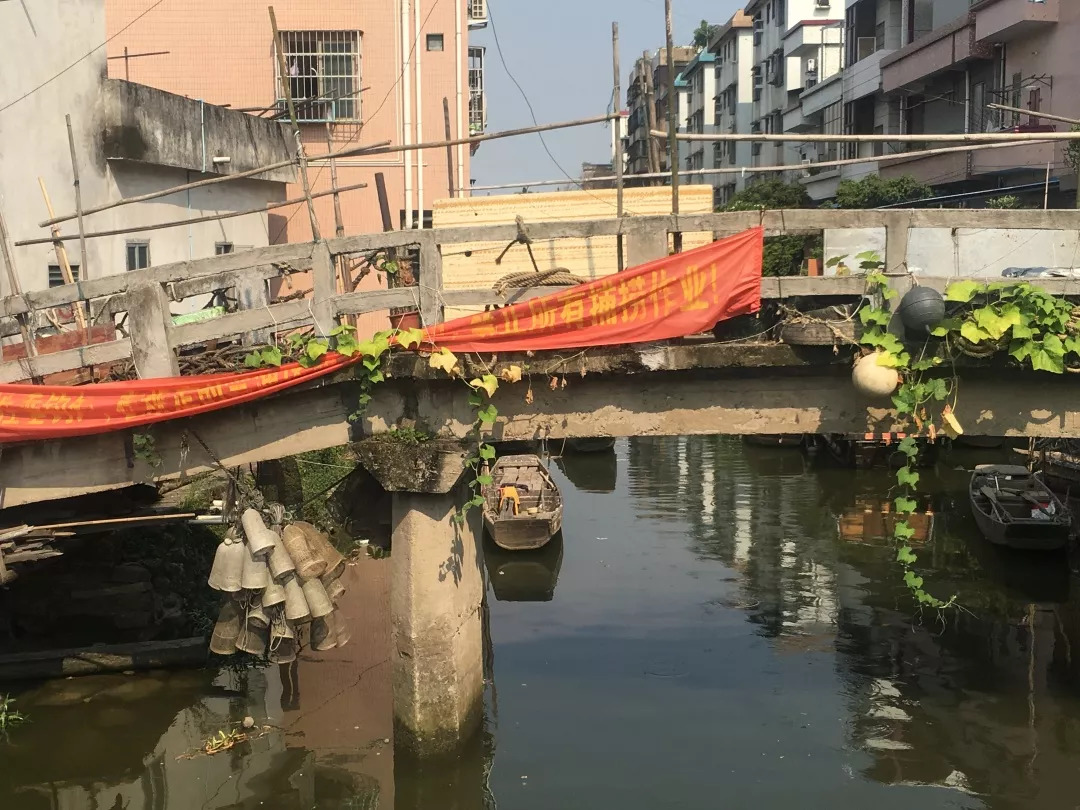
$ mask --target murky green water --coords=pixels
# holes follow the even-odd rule
[[[55,682],[18,696],[33,721],[0,742],[0,808],[114,808],[460,808],[697,808],[908,807],[1069,808],[1080,806],[1080,607],[1064,556],[1029,555],[993,549],[976,535],[967,511],[964,474],[950,469],[974,459],[955,455],[924,476],[932,490],[919,551],[929,588],[939,595],[957,594],[966,609],[916,624],[886,541],[877,537],[889,475],[810,466],[797,452],[750,447],[730,438],[620,441],[614,454],[564,459],[556,473],[566,499],[565,540],[536,557],[490,554],[493,683],[488,696],[487,729],[455,764],[420,767],[392,754],[387,629],[354,624],[354,642],[334,657],[280,672],[190,673]],[[221,755],[185,758],[201,741],[247,713],[271,727],[260,739]],[[369,562],[356,574],[374,601],[386,600],[386,562]]]

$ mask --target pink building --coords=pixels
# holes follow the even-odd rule
[[[1029,115],[989,109],[991,103],[1074,118],[1080,117],[1080,64],[1075,55],[1075,37],[1080,34],[1080,3],[1067,0],[943,0],[928,7],[929,31],[921,32],[881,61],[881,86],[885,94],[897,104],[902,133],[929,133],[1062,130],[1068,126]],[[1075,176],[1064,160],[1064,143],[953,153],[881,165],[882,176],[912,175],[932,185],[958,191],[1043,183],[1049,164],[1051,173],[1067,189],[1075,187]],[[904,6],[915,14],[925,2],[906,0]]]
[[[486,0],[278,0],[273,4],[284,45],[288,84],[297,103],[304,144],[309,156],[327,152],[328,138],[334,149],[383,142],[412,144],[445,140],[447,122],[454,138],[465,138],[484,130],[483,49],[468,46],[469,30],[486,26]],[[109,75],[267,117],[284,111],[285,83],[279,75],[266,1],[248,0],[226,3],[196,0],[147,7],[146,0],[106,0]],[[337,167],[339,187],[367,182],[368,188],[340,195],[345,234],[365,233],[383,229],[374,174],[384,173],[394,228],[422,227],[434,200],[469,193],[470,148],[461,145],[449,151],[445,148],[340,159]],[[270,218],[270,242],[310,240],[310,224],[302,206]],[[316,199],[321,236],[334,236],[335,224],[332,196]],[[315,162],[310,170],[313,192],[331,188],[329,165]],[[289,198],[303,196],[297,183],[289,188]]]

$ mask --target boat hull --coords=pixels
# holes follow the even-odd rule
[[[490,537],[500,548],[511,551],[530,550],[542,548],[561,530],[561,520],[558,516],[542,517],[526,516],[494,520],[485,515],[485,527]]]
[[[1065,548],[1069,541],[1070,527],[1062,524],[1040,521],[1016,522],[1006,525],[997,522],[981,511],[975,510],[975,520],[982,534],[993,544],[1020,550],[1041,550],[1050,551]]]

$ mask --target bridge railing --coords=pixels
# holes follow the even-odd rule
[[[344,316],[378,312],[394,307],[418,307],[424,325],[442,322],[446,308],[498,305],[552,292],[552,287],[517,288],[501,295],[490,289],[448,289],[443,280],[443,253],[448,247],[479,242],[511,244],[521,235],[516,224],[382,233],[338,238],[317,243],[285,244],[101,277],[0,299],[0,338],[15,335],[37,314],[82,305],[101,329],[92,340],[89,333],[68,336],[74,346],[29,358],[17,356],[22,345],[6,346],[0,368],[0,383],[39,379],[83,369],[129,362],[140,377],[170,376],[178,373],[177,352],[189,347],[216,341],[257,342],[269,332],[314,325],[326,334]],[[918,228],[957,229],[1080,230],[1080,211],[1068,210],[789,210],[526,223],[526,237],[534,243],[551,240],[619,237],[628,267],[668,255],[670,234],[706,232],[720,238],[762,224],[767,235],[816,234],[828,229],[885,229],[885,268],[902,285],[907,273],[910,232]],[[416,287],[339,292],[338,261],[390,249],[412,249],[419,255],[421,285]],[[788,277],[763,279],[762,297],[862,295],[865,283],[858,277]],[[237,310],[206,321],[175,325],[169,311],[170,302],[227,290],[237,302]],[[271,300],[268,282],[283,278],[286,289],[291,275],[311,272],[311,292],[291,300]],[[1080,294],[1080,279],[1044,279],[1036,282],[1063,294]],[[943,287],[950,278],[920,278],[920,283]]]

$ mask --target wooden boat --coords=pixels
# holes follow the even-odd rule
[[[540,458],[534,455],[515,455],[498,458],[491,471],[493,480],[485,492],[484,522],[486,530],[499,547],[509,550],[535,549],[546,545],[561,528],[563,512],[563,503],[561,494]]]
[[[975,521],[982,533],[992,543],[1019,549],[1040,550],[1060,549],[1068,543],[1071,531],[1072,517],[1067,507],[1043,482],[1024,467],[1012,465],[978,465],[972,475],[969,492]]]
[[[807,437],[802,434],[762,434],[758,435],[744,435],[742,438],[745,443],[754,446],[777,448],[803,448],[807,443]]]
[[[485,544],[484,555],[492,587],[496,600],[506,602],[552,602],[563,559],[563,540],[561,535],[556,535],[545,547],[532,551],[507,551],[490,542]]]

